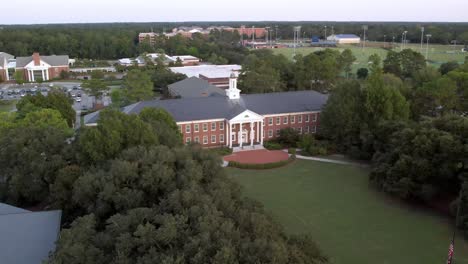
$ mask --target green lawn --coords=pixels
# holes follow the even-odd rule
[[[9,112],[15,109],[15,106],[17,101],[15,100],[11,100],[7,101],[0,101],[0,112]]]
[[[461,46],[457,46],[456,51],[453,46],[447,45],[429,45],[429,63],[438,68],[442,63],[453,60],[463,63],[465,56],[468,56],[468,53],[460,53]],[[362,67],[367,67],[368,57],[373,54],[378,54],[384,60],[388,51],[381,48],[371,47],[367,47],[363,49],[361,47],[353,45],[340,45],[337,49],[341,51],[347,48],[351,49],[354,55],[357,59],[353,66],[353,72]],[[283,48],[279,49],[275,49],[272,51],[276,54],[282,54],[292,59],[294,50],[291,48]],[[306,47],[296,49],[297,54],[306,55],[324,48]],[[407,47],[419,52],[420,52],[420,44],[408,44]],[[425,55],[426,50],[425,45],[422,54]],[[394,51],[400,51],[398,46]]]
[[[438,264],[445,263],[452,232],[449,220],[424,210],[413,208],[393,200],[387,196],[370,188],[368,182],[368,170],[357,167],[299,160],[293,164],[276,170],[252,171],[227,168],[229,175],[244,187],[244,194],[262,202],[265,206],[284,226],[288,233],[309,233],[320,245],[323,250],[335,264],[394,264]],[[468,264],[468,243],[459,237],[455,248],[456,264]]]

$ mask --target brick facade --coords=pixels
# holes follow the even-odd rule
[[[181,122],[177,123],[183,136],[183,142],[187,144],[192,142],[197,143],[207,148],[216,147],[228,146],[228,128],[229,124],[227,120],[218,119],[214,120],[207,120],[188,122]],[[264,119],[263,134],[263,141],[278,139],[280,130],[290,127],[296,129],[301,134],[314,134],[318,129],[320,121],[320,112],[305,112],[303,113],[297,113],[270,115],[265,115]],[[233,141],[233,146],[240,145],[238,134],[240,127],[238,123],[233,126],[233,131],[231,136]],[[244,144],[249,146],[251,141],[250,134],[250,123],[243,123],[242,130],[247,132],[247,137]],[[254,144],[260,144],[261,131],[254,123]]]

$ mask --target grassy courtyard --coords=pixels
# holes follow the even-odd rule
[[[7,100],[1,101],[0,99],[0,112],[9,112],[15,109],[15,107],[17,102],[16,100],[12,100],[6,101]]]
[[[300,160],[289,166],[274,170],[256,171],[233,169],[227,169],[229,175],[243,186],[245,194],[262,202],[265,206],[285,228],[288,233],[308,233],[318,242],[325,253],[331,257],[332,264],[365,264],[369,263],[390,264],[412,264],[416,263],[433,264],[445,263],[452,230],[448,219],[418,208],[414,208],[393,200],[387,196],[372,189],[368,183],[368,170],[356,167]],[[468,264],[468,243],[459,237],[455,246],[455,264]]]
[[[442,63],[454,60],[460,63],[464,63],[465,56],[468,56],[468,53],[462,53],[460,50],[461,46],[455,49],[452,45],[429,45],[429,64],[435,67],[439,67]],[[367,47],[363,50],[360,46],[350,45],[340,45],[337,49],[341,51],[347,48],[349,48],[357,59],[352,68],[353,72],[362,67],[367,67],[368,59],[371,54],[378,54],[384,60],[388,51],[382,48],[374,47]],[[282,54],[292,59],[294,51],[292,48],[283,48],[279,49],[275,49],[272,51],[276,54]],[[296,50],[297,54],[306,55],[324,48],[308,47],[303,47]],[[420,52],[420,44],[408,44],[407,47],[419,52]],[[425,56],[426,49],[425,45],[421,53]],[[400,48],[396,47],[394,51],[400,51]]]

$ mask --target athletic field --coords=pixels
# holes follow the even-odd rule
[[[368,170],[351,166],[299,160],[289,166],[274,170],[254,171],[227,168],[228,174],[242,185],[244,194],[260,201],[283,225],[288,233],[309,233],[330,258],[333,264],[438,264],[445,263],[452,232],[450,220],[419,208],[414,208],[394,200],[385,195],[370,188],[368,182]],[[468,264],[468,243],[458,236],[455,247],[455,264]]]
[[[428,60],[430,65],[437,67],[439,67],[442,63],[450,61],[456,61],[460,63],[463,63],[466,56],[468,56],[468,53],[462,53],[461,50],[462,46],[459,45],[455,47],[452,45],[429,45]],[[340,52],[347,48],[351,49],[354,55],[357,59],[353,66],[353,73],[355,73],[358,68],[367,67],[368,57],[373,54],[377,54],[384,60],[388,51],[386,49],[375,47],[367,47],[363,49],[362,47],[354,45],[341,45],[337,48]],[[289,58],[293,58],[294,48],[279,48],[272,51],[276,54],[282,54]],[[306,55],[324,48],[306,47],[296,48],[296,53]],[[420,44],[408,44],[407,47],[422,53],[425,57],[426,51],[426,46],[424,45],[422,51],[420,48]],[[400,47],[398,46],[393,50],[400,51]]]

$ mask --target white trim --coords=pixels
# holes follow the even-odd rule
[[[232,123],[246,123],[262,121],[264,118],[264,117],[252,111],[247,109],[241,113],[229,120]]]
[[[317,111],[299,112],[283,113],[273,114],[263,115],[265,118],[270,117],[284,116],[304,114],[319,113],[321,112],[321,110],[317,110]]]
[[[180,124],[183,125],[181,124],[196,123],[204,123],[218,121],[224,121],[227,119],[210,119],[206,120],[200,120],[186,121],[182,121],[176,122],[176,124]]]

